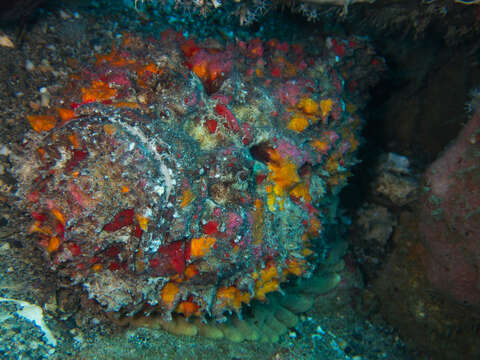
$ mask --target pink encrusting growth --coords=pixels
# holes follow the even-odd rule
[[[287,157],[293,160],[295,163],[300,165],[310,161],[310,158],[308,152],[302,150],[297,146],[285,140],[279,140],[277,143],[277,149],[282,156],[283,157]]]
[[[422,259],[426,267],[427,276],[434,286],[448,296],[461,303],[476,305],[480,304],[480,200],[480,190],[478,184],[480,173],[478,155],[480,148],[480,112],[477,108],[474,114],[459,134],[455,142],[451,144],[441,156],[431,164],[426,173],[426,191],[423,196],[421,211],[422,220],[419,227],[424,240],[426,250]]]
[[[231,212],[227,214],[227,218],[226,231],[227,235],[232,236],[239,229],[243,222],[243,220],[241,216],[236,213],[232,212]]]
[[[286,81],[288,82],[279,84],[276,88],[275,97],[283,104],[288,106],[293,107],[297,104],[300,98],[301,88],[296,82],[292,81]]]
[[[226,128],[233,131],[234,132],[238,132],[240,129],[239,125],[237,120],[230,109],[225,105],[220,103],[218,103],[215,108],[215,110],[217,114],[225,119],[225,124]]]
[[[97,205],[97,201],[96,201],[89,196],[83,192],[79,186],[71,182],[68,185],[68,189],[70,193],[76,202],[84,209],[92,209]]]

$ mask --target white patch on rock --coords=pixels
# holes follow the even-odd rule
[[[40,328],[44,335],[47,343],[48,344],[54,347],[58,344],[52,332],[48,328],[44,320],[43,311],[41,307],[39,306],[25,301],[7,298],[0,297],[0,302],[13,302],[17,304],[20,308],[16,313],[21,317],[29,321],[33,322],[36,326]]]

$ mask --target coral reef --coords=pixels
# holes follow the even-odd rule
[[[345,242],[338,242],[332,245],[329,258],[324,260],[318,267],[316,274],[310,278],[306,279],[300,278],[285,289],[285,294],[275,293],[268,293],[262,301],[254,301],[248,311],[241,314],[232,316],[219,324],[217,321],[197,318],[193,322],[186,319],[183,315],[175,314],[171,321],[166,321],[158,314],[147,317],[141,315],[122,319],[116,322],[122,325],[128,324],[136,327],[161,328],[173,334],[187,336],[200,336],[212,339],[226,339],[233,342],[254,341],[274,343],[291,328],[295,327],[300,321],[299,315],[306,312],[312,308],[316,299],[321,296],[329,293],[339,285],[342,280],[345,284],[345,289],[360,285],[359,279],[351,276],[343,260],[347,250]]]
[[[159,40],[124,34],[121,42],[73,75],[62,99],[55,100],[50,112],[29,115],[27,119],[34,131],[27,134],[16,158],[19,205],[33,217],[28,231],[36,237],[51,269],[61,278],[68,279],[72,286],[79,285],[107,311],[118,315],[157,314],[168,323],[173,313],[219,319],[232,312],[241,318],[243,305],[255,300],[261,302],[293,277],[311,277],[316,265],[336,267],[346,248],[336,239],[338,194],[349,176],[348,168],[354,164],[361,120],[355,112],[366,100],[366,89],[377,80],[384,66],[367,42],[359,38],[342,39],[326,38],[321,53],[309,53],[302,45],[256,39],[224,45],[212,40],[201,44],[172,31],[165,31]],[[314,289],[331,289],[339,283],[341,277],[328,271],[316,276]]]
[[[426,172],[425,179],[425,190],[421,204],[420,215],[422,220],[419,227],[424,239],[426,251],[424,258],[428,278],[436,288],[459,302],[475,305],[480,305],[479,270],[480,248],[478,239],[480,238],[480,191],[478,186],[480,178],[479,162],[480,114],[478,107],[474,105],[472,117],[461,131],[454,143],[449,146],[439,158],[430,165]],[[475,105],[478,101],[478,94],[471,103]]]

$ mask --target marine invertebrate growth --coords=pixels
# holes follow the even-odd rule
[[[461,303],[476,305],[480,304],[479,268],[480,262],[480,244],[478,240],[480,235],[480,191],[478,185],[480,176],[479,161],[480,125],[480,110],[476,106],[473,114],[454,142],[430,165],[425,174],[425,190],[419,211],[421,216],[419,228],[423,238],[426,251],[423,258],[428,278],[434,286],[446,295]],[[478,101],[478,95],[472,101]]]
[[[126,315],[157,312],[167,321],[173,313],[221,318],[228,312],[241,313],[242,306],[255,299],[262,301],[290,277],[309,277],[315,266],[315,258],[329,253],[324,228],[335,222],[336,196],[346,181],[349,167],[355,162],[356,138],[360,120],[353,110],[362,103],[361,93],[355,87],[360,79],[374,81],[379,61],[366,43],[358,39],[327,39],[322,57],[313,58],[299,45],[257,39],[224,46],[208,47],[168,30],[159,40],[144,40],[125,33],[122,43],[108,54],[97,54],[96,62],[72,77],[72,82],[55,112],[27,117],[34,131],[27,138],[16,171],[19,181],[19,204],[31,214],[30,232],[36,235],[52,269],[75,285],[79,285],[107,311]],[[302,126],[289,126],[299,116],[306,118]],[[346,71],[350,74],[347,82],[339,74]],[[354,60],[357,55],[363,57],[362,65]],[[370,69],[373,76],[364,78]]]

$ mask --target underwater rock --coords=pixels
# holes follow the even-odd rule
[[[396,216],[389,211],[386,207],[374,204],[365,203],[357,212],[353,227],[350,232],[352,251],[359,266],[368,279],[375,278],[379,269],[383,266],[389,249],[389,242],[397,222]]]
[[[352,227],[349,231],[351,248],[357,263],[368,281],[377,277],[378,271],[382,268],[391,249],[390,240],[397,225],[398,210],[407,207],[417,199],[419,186],[417,176],[411,166],[409,158],[395,153],[383,153],[378,159],[374,168],[374,178],[369,185],[368,199],[356,212]]]
[[[20,0],[13,2],[2,2],[0,5],[0,23],[15,23],[25,24],[39,6],[43,5],[47,1],[43,0]]]
[[[136,327],[161,328],[173,334],[187,336],[194,336],[198,335],[212,339],[225,339],[236,343],[246,341],[275,342],[290,329],[296,327],[300,321],[300,314],[310,311],[319,297],[336,288],[342,279],[344,290],[355,287],[356,280],[344,272],[346,262],[342,260],[334,265],[320,265],[314,276],[308,279],[297,279],[296,286],[288,286],[283,289],[284,294],[276,292],[268,293],[262,302],[255,300],[246,312],[241,313],[241,317],[234,314],[219,322],[214,319],[209,319],[196,317],[193,321],[189,321],[181,314],[172,314],[172,321],[166,321],[157,314],[146,316],[137,315],[132,317],[114,321],[122,325],[130,324]],[[326,304],[324,299],[322,305]]]
[[[425,191],[421,201],[419,228],[423,236],[426,253],[424,257],[424,262],[427,269],[427,276],[434,286],[448,296],[459,302],[474,305],[480,305],[480,211],[480,190],[479,186],[480,174],[479,162],[480,138],[480,113],[477,106],[474,114],[459,134],[455,142],[449,146],[441,156],[430,165],[425,176]]]
[[[311,54],[301,45],[259,40],[207,47],[172,31],[165,31],[160,40],[144,39],[125,34],[121,44],[108,54],[98,54],[95,61],[74,75],[63,99],[50,99],[58,107],[49,113],[27,116],[34,131],[27,134],[22,148],[17,152],[15,171],[18,181],[18,204],[33,217],[27,231],[35,236],[46,257],[46,265],[73,286],[80,286],[107,311],[125,315],[158,313],[163,320],[162,326],[182,335],[195,335],[199,330],[194,324],[177,317],[166,326],[174,313],[221,319],[229,312],[241,313],[241,307],[255,299],[263,301],[291,277],[310,277],[318,261],[336,265],[344,254],[344,246],[330,246],[324,228],[335,223],[339,192],[346,183],[355,158],[361,121],[356,112],[366,99],[365,89],[376,81],[384,65],[364,40],[357,38],[345,40],[329,38]],[[295,313],[312,306],[312,301],[300,294],[288,301],[288,294],[281,302]],[[237,341],[241,335],[224,330],[224,335]],[[221,335],[202,328],[212,337]]]
[[[394,153],[389,153],[381,156],[375,169],[376,175],[372,187],[373,196],[381,202],[384,202],[388,206],[402,207],[416,200],[418,191],[418,182],[410,168],[410,162],[408,158]]]

